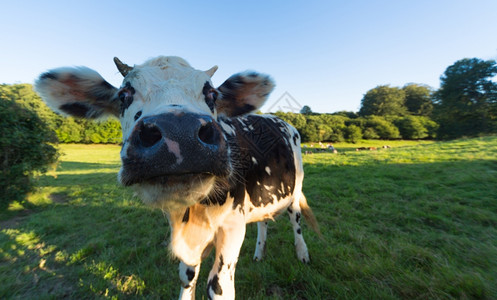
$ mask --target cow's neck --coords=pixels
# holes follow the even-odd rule
[[[198,203],[183,210],[178,210],[167,213],[169,222],[171,227],[171,240],[170,247],[173,254],[188,265],[193,266],[200,264],[204,250],[208,249],[213,240],[222,219],[226,213],[226,206],[212,205],[207,206]]]

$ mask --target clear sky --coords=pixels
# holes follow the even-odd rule
[[[96,70],[115,86],[120,86],[122,78],[111,61],[115,55],[129,65],[139,64],[156,55],[175,55],[183,57],[195,68],[206,70],[216,64],[220,68],[213,78],[214,85],[219,85],[230,75],[243,70],[254,70],[270,74],[278,85],[263,109],[263,113],[287,92],[301,105],[309,105],[315,112],[358,111],[363,95],[370,89],[378,85],[402,86],[407,83],[422,83],[438,89],[440,76],[449,65],[462,58],[497,59],[497,0],[401,0],[257,1],[112,1],[108,0],[62,1],[20,1],[2,1],[0,19],[1,36],[0,57],[0,83],[32,83],[37,76],[48,69],[61,66],[84,65]]]

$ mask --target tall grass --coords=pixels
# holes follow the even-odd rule
[[[339,154],[319,153],[304,155],[305,173],[304,191],[320,223],[324,241],[304,227],[304,232],[311,256],[310,265],[299,264],[295,256],[291,226],[284,216],[275,223],[270,223],[266,259],[257,263],[251,262],[256,236],[256,225],[249,225],[245,242],[242,248],[236,275],[237,297],[241,299],[445,299],[457,298],[496,299],[497,292],[497,136],[448,142],[408,143],[397,142],[391,149],[357,152],[354,145],[336,144]],[[176,261],[168,256],[167,246],[169,230],[166,220],[161,212],[147,208],[128,190],[117,185],[116,175],[119,165],[119,147],[113,146],[62,145],[64,155],[55,173],[40,177],[39,191],[30,196],[29,202],[12,206],[10,211],[0,215],[0,298],[69,298],[82,299],[105,298],[134,298],[169,299],[177,297],[179,290]],[[214,258],[210,257],[203,264],[196,298],[205,298],[206,279]],[[381,146],[382,142],[364,142],[365,146]]]

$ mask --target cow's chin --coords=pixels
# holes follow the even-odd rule
[[[214,186],[215,182],[215,176],[210,174],[186,174],[182,175],[168,176],[163,180],[156,178],[152,180],[131,185],[145,204],[167,211],[175,211],[192,205],[202,200],[210,193]]]

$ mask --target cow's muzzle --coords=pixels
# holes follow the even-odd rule
[[[130,185],[141,182],[171,184],[179,180],[187,180],[191,177],[208,176],[224,176],[229,173],[226,141],[219,125],[209,116],[183,112],[181,113],[167,113],[145,117],[138,121],[123,148],[121,155],[123,164],[120,177],[121,181],[124,185]]]

